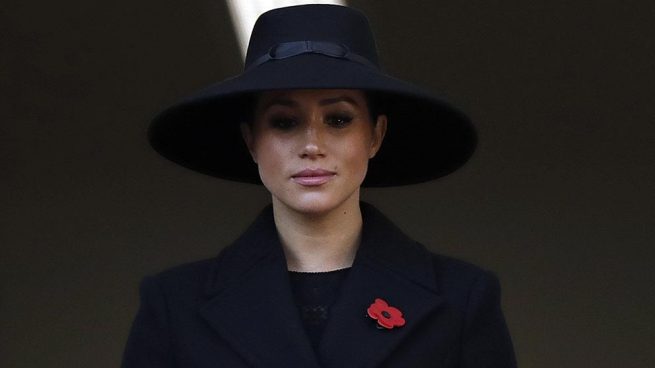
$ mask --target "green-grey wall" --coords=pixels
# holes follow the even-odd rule
[[[654,241],[655,237],[655,87],[654,7],[650,1],[402,1],[350,1],[369,14],[387,71],[448,97],[472,116],[480,132],[480,148],[466,168],[440,181],[403,188],[365,191],[364,198],[376,204],[410,234],[436,251],[469,260],[497,272],[503,284],[503,303],[521,367],[655,367]],[[241,61],[223,1],[115,1],[107,2],[10,0],[0,13],[0,153],[2,201],[0,207],[0,361],[1,367],[117,367],[130,323],[137,306],[137,284],[142,277],[172,265],[214,255],[239,233],[268,200],[261,188],[230,183],[195,174],[159,158],[145,143],[147,120],[162,107],[207,84],[238,73]]]

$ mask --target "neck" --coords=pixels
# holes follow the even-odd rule
[[[362,224],[362,218],[358,198],[346,201],[338,207],[325,213],[319,214],[309,214],[296,212],[273,199],[274,219],[286,257],[288,269],[292,271],[307,272],[323,272],[350,267],[353,263],[360,239]]]

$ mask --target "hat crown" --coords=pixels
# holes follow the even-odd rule
[[[247,53],[245,65],[246,69],[261,56],[267,54],[274,47],[283,43],[303,41],[316,41],[329,42],[345,46],[350,52],[360,55],[376,66],[379,66],[377,51],[374,38],[368,21],[364,14],[354,9],[348,7],[335,5],[317,4],[313,5],[303,5],[274,9],[261,15],[256,22],[252,32]]]
[[[253,30],[246,60],[245,70],[238,75],[207,87],[161,113],[154,119],[149,131],[151,145],[163,156],[188,168],[224,179],[260,184],[259,171],[241,137],[240,124],[251,117],[253,96],[264,91],[284,89],[353,89],[375,92],[377,111],[386,115],[391,128],[387,133],[382,148],[370,162],[363,186],[387,186],[413,184],[428,181],[448,174],[464,164],[472,154],[477,141],[475,130],[463,113],[419,87],[388,75],[380,70],[374,39],[367,19],[362,13],[351,8],[331,5],[303,5],[272,10],[260,16]]]

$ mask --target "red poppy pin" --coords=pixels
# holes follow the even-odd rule
[[[393,329],[395,327],[401,327],[405,324],[405,320],[402,316],[402,312],[398,309],[389,305],[384,299],[376,298],[374,303],[368,307],[367,312],[369,317],[377,321],[377,328]]]

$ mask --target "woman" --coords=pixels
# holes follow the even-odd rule
[[[466,161],[475,147],[475,132],[464,115],[416,87],[383,74],[378,67],[374,41],[365,17],[358,11],[341,6],[307,5],[273,10],[261,16],[253,31],[243,74],[210,87],[160,114],[154,121],[150,133],[151,143],[163,156],[192,169],[226,179],[262,184],[271,192],[272,202],[240,238],[212,259],[181,266],[144,280],[141,290],[141,305],[128,340],[123,367],[515,367],[511,341],[500,309],[498,281],[492,274],[460,261],[429,253],[424,247],[408,238],[372,206],[359,201],[360,186],[402,185],[427,181],[450,173]]]

